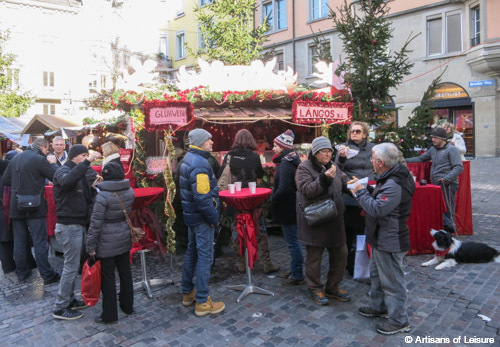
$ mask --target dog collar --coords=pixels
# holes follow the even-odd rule
[[[450,249],[450,248],[447,249],[442,251],[440,250],[435,250],[435,255],[438,256],[444,256],[449,253]]]

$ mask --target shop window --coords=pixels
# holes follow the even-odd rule
[[[310,21],[315,20],[322,18],[326,18],[328,16],[329,12],[328,4],[328,0],[309,0],[309,19]]]
[[[451,12],[441,16],[436,16],[427,19],[427,55],[430,56],[458,52],[462,51],[462,16],[460,12]]]
[[[474,6],[476,7],[471,8],[471,47],[478,45],[480,42],[480,7],[478,6]]]
[[[43,104],[43,114],[48,115],[55,115],[55,105],[53,104]]]
[[[176,59],[183,59],[186,57],[185,42],[185,34],[183,30],[182,32],[180,32],[176,33]]]

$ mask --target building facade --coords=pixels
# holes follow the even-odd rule
[[[500,156],[500,23],[494,19],[500,12],[500,0],[422,0],[416,1],[392,0],[387,2],[390,9],[389,17],[394,31],[389,50],[398,51],[411,34],[419,34],[410,45],[409,59],[415,64],[410,75],[396,89],[391,91],[397,112],[398,125],[405,125],[415,107],[419,105],[424,93],[432,81],[443,72],[441,83],[435,98],[435,122],[451,121],[463,135],[467,145],[467,156]],[[318,38],[323,47],[329,47],[332,58],[344,60],[343,46],[333,21],[329,16],[331,10],[338,12],[338,7],[343,6],[344,0],[256,0],[255,24],[259,25],[267,17],[271,26],[265,49],[273,51],[277,61],[276,70],[285,70],[290,65],[298,74],[299,83],[313,83],[314,63],[318,60],[315,47]],[[169,22],[169,53],[172,58],[171,78],[175,81],[175,72],[181,65],[192,66],[197,62],[188,56],[182,42],[194,49],[200,44],[198,24],[193,10],[195,5],[204,6],[209,4],[210,0],[182,0],[177,16]],[[351,1],[355,9],[357,1]]]

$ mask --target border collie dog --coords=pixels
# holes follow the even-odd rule
[[[429,266],[439,264],[434,268],[438,270],[455,266],[458,263],[484,263],[493,262],[500,263],[500,253],[495,249],[483,243],[467,242],[462,242],[454,238],[447,232],[443,230],[437,230],[431,229],[430,233],[435,240],[432,244],[435,250],[435,257],[429,261],[421,264],[423,266]]]

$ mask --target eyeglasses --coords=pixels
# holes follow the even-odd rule
[[[349,132],[352,134],[361,134],[362,132],[362,130],[358,129],[353,129]]]

